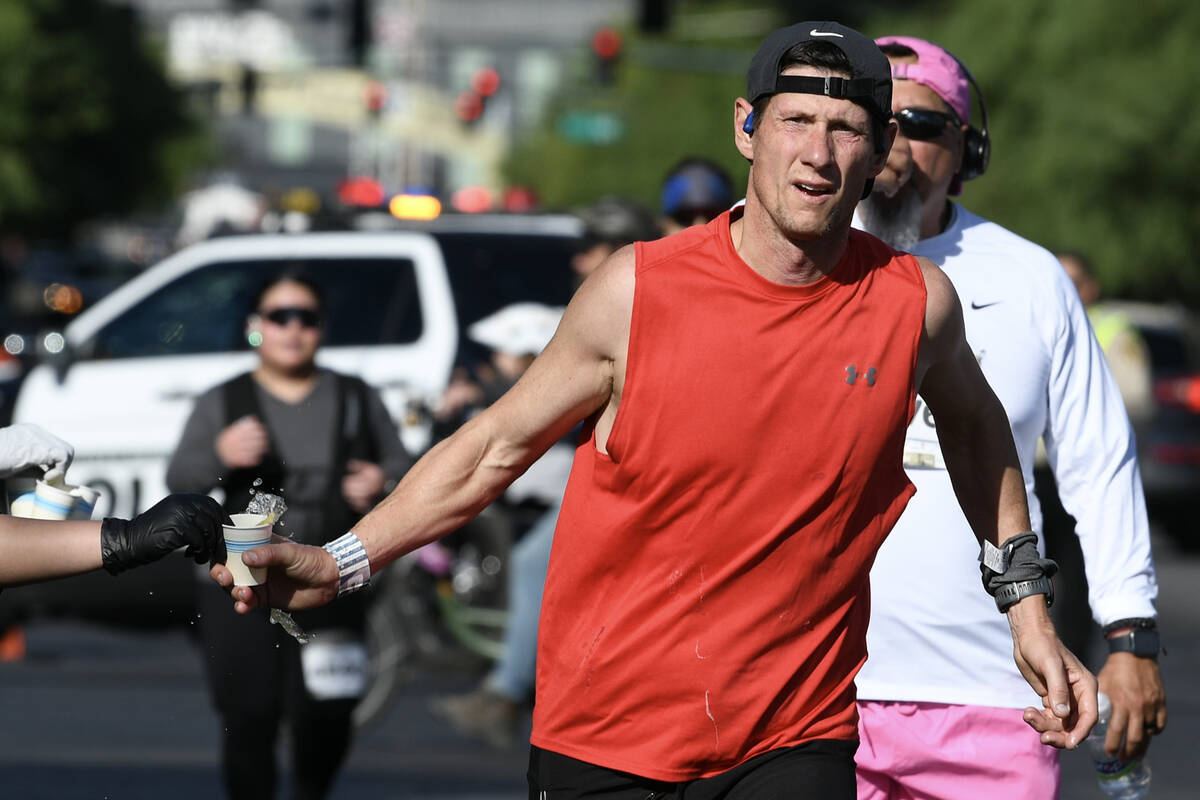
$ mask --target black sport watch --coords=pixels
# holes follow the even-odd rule
[[[1035,594],[1046,594],[1046,606],[1051,606],[1053,602],[1053,586],[1051,578],[1044,576],[1035,579],[1000,585],[995,592],[994,597],[997,607],[1001,613],[1006,613],[1011,606],[1028,596]]]
[[[1139,657],[1156,659],[1161,649],[1161,642],[1159,633],[1156,629],[1140,628],[1133,628],[1125,633],[1107,638],[1109,653],[1124,652],[1129,652]]]

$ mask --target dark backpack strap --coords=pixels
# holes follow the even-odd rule
[[[338,530],[328,532],[333,536],[340,535],[356,522],[359,516],[346,503],[341,492],[341,482],[346,473],[346,464],[350,459],[354,459],[377,463],[379,453],[368,418],[367,401],[368,387],[362,380],[352,376],[335,373],[338,388],[335,415],[342,422],[335,429],[332,451],[336,467],[330,471],[330,484],[327,488],[326,519],[335,524]]]
[[[244,373],[226,382],[223,387],[223,395],[225,406],[225,424],[229,425],[247,415],[254,415],[261,418],[261,410],[255,393],[254,382],[251,373]]]
[[[262,462],[255,468],[232,470],[224,483],[226,495],[225,509],[230,513],[239,513],[245,510],[251,494],[251,489],[280,494],[284,480],[284,472],[281,460],[275,450],[272,436],[272,442]],[[266,425],[256,393],[256,387],[251,373],[244,373],[223,384],[223,396],[225,407],[225,426],[252,414]],[[257,480],[262,481],[257,485],[253,484]]]
[[[379,449],[375,441],[369,418],[368,403],[368,388],[365,382],[353,376],[338,375],[342,412],[342,421],[339,445],[346,460],[351,458],[376,463],[379,457]]]

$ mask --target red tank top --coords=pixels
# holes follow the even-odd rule
[[[806,287],[778,286],[749,269],[733,249],[728,212],[707,225],[637,247],[636,282],[624,392],[605,455],[597,450],[593,433],[577,450],[555,536],[542,609],[533,743],[546,750],[653,779],[677,782],[717,774],[769,750],[819,738],[856,739],[853,679],[865,658],[869,568],[880,544],[914,491],[901,466],[904,432],[913,410],[915,364],[925,308],[925,287],[917,261],[853,230],[845,257],[829,277]]]

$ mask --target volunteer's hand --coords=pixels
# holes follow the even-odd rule
[[[34,424],[20,423],[0,429],[0,478],[9,477],[31,467],[42,467],[45,471],[45,481],[53,483],[60,482],[75,456],[71,445]]]
[[[1129,652],[1117,652],[1109,655],[1098,676],[1099,687],[1112,701],[1113,709],[1106,740],[1106,750],[1113,755],[1120,747],[1122,760],[1139,759],[1144,756],[1150,744],[1150,737],[1164,730],[1167,720],[1165,692],[1158,664],[1154,659],[1139,657]],[[1124,734],[1124,746],[1120,743]]]
[[[210,571],[211,578],[222,587],[231,589],[236,611],[243,614],[258,606],[274,607],[291,610],[301,610],[323,605],[336,598],[339,582],[338,568],[332,555],[320,547],[299,544],[276,535],[272,544],[252,549],[242,554],[243,563],[255,567],[269,567],[266,583],[255,587],[242,586],[235,587],[233,575],[224,564],[214,565]]]
[[[115,575],[133,567],[153,562],[181,547],[186,547],[185,554],[199,563],[224,562],[226,555],[222,526],[231,520],[214,498],[198,494],[172,494],[130,521],[117,518],[104,518],[101,528],[101,550],[104,569]]]
[[[215,450],[222,463],[230,469],[248,468],[258,466],[262,461],[269,449],[270,441],[266,427],[254,415],[247,415],[235,421],[221,431],[215,442]]]
[[[1031,595],[1010,607],[1008,615],[1014,643],[1014,658],[1021,673],[1042,699],[1043,709],[1025,708],[1024,720],[1041,734],[1042,743],[1058,748],[1074,749],[1082,743],[1097,720],[1097,683],[1095,678],[1058,638],[1046,609],[1043,595]]]
[[[354,459],[347,461],[347,473],[342,480],[342,494],[349,505],[360,514],[366,514],[380,497],[386,482],[386,475],[380,466],[370,462]]]

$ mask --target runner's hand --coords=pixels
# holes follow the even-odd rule
[[[338,568],[331,554],[319,547],[299,544],[276,535],[272,544],[250,550],[242,554],[243,561],[249,566],[269,568],[266,583],[255,587],[233,585],[233,574],[222,564],[214,565],[210,571],[211,578],[224,588],[231,588],[236,611],[243,614],[260,605],[291,610],[301,610],[326,604],[336,598],[339,582]]]
[[[1008,615],[1014,643],[1014,658],[1021,673],[1042,699],[1043,709],[1025,708],[1024,720],[1040,733],[1042,743],[1058,748],[1073,749],[1082,743],[1097,720],[1097,683],[1095,678],[1057,637],[1041,595],[1032,595],[1011,606]]]

